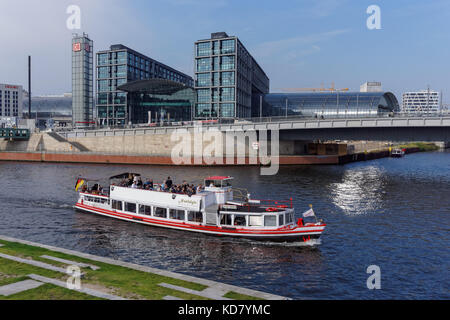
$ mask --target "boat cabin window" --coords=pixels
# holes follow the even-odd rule
[[[249,226],[262,226],[263,224],[263,217],[261,216],[256,216],[250,215],[249,218]]]
[[[277,221],[276,219],[276,215],[268,215],[264,217],[264,226],[276,226]]]
[[[130,212],[132,213],[136,213],[136,203],[131,203],[125,202],[124,209],[125,207],[124,211]]]
[[[154,207],[154,216],[157,217],[167,218],[167,210],[166,208]]]
[[[223,214],[222,213],[221,218],[220,224],[223,225],[232,225],[232,219],[231,214]]]
[[[183,210],[170,209],[169,212],[169,217],[170,219],[183,220],[184,222],[185,218],[185,211]]]
[[[279,214],[279,220],[278,225],[280,226],[284,225],[284,214]]]
[[[93,202],[94,202],[94,198],[89,196],[84,196],[84,201]]]
[[[219,188],[231,186],[231,180],[205,180],[205,186],[208,187],[215,187]]]
[[[202,223],[203,221],[203,216],[202,212],[200,212],[188,211],[188,221]]]
[[[118,210],[122,210],[122,201],[113,200],[112,199],[111,204],[112,209]]]
[[[237,226],[246,226],[247,222],[246,224],[246,216],[244,215],[235,215],[234,218],[234,225]]]
[[[139,205],[139,214],[151,216],[151,206]]]
[[[293,222],[294,220],[293,213],[286,213],[286,224],[289,224]]]

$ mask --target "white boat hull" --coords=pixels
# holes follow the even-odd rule
[[[158,218],[151,216],[135,215],[109,209],[95,207],[78,202],[73,208],[84,212],[93,213],[126,221],[139,223],[151,226],[161,227],[186,231],[197,232],[210,235],[230,237],[236,237],[263,241],[286,242],[306,242],[318,239],[321,235],[325,228],[325,224],[299,227],[272,229],[262,229],[240,228],[190,223],[170,219]]]

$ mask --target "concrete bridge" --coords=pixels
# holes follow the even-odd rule
[[[280,130],[280,141],[300,140],[304,141],[321,140],[356,140],[379,141],[450,141],[450,116],[428,116],[423,117],[356,118],[342,119],[305,119],[301,118],[256,122],[245,121],[241,123],[227,124],[213,124],[203,125],[204,129],[210,131],[219,131],[223,132],[232,131],[267,130]],[[195,126],[166,126],[164,127],[142,128],[106,130],[91,130],[64,132],[58,133],[67,139],[130,136],[149,135],[166,135],[184,129],[193,130]]]

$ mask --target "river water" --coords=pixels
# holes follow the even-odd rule
[[[145,166],[27,163],[0,162],[1,189],[0,194],[0,234],[182,273],[299,299],[450,299],[450,268],[450,151],[410,154],[401,159],[387,158],[338,166],[283,166],[275,176],[261,176],[258,167],[196,168]],[[289,246],[219,238],[193,233],[146,226],[74,211],[72,207],[77,198],[74,188],[76,177],[80,175],[92,178],[107,177],[127,171],[137,172],[158,182],[170,175],[176,184],[183,180],[199,182],[208,175],[232,175],[236,187],[247,188],[255,199],[286,199],[293,197],[297,216],[312,204],[317,215],[328,224],[319,246],[313,247]],[[381,274],[381,290],[367,289],[367,268],[372,265],[379,266]]]

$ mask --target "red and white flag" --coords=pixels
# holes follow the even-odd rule
[[[303,217],[310,217],[315,216],[315,214],[313,210],[314,209],[309,209],[309,210],[303,213]]]

